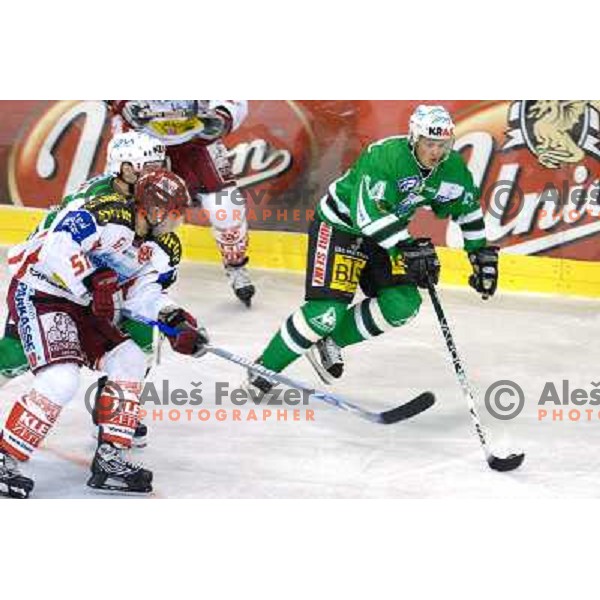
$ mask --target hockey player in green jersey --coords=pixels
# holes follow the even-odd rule
[[[460,226],[473,272],[468,283],[485,299],[493,295],[497,287],[498,269],[498,248],[487,245],[479,192],[462,157],[453,149],[454,125],[450,115],[442,106],[420,105],[411,116],[408,137],[400,136],[383,139],[369,145],[345,174],[333,182],[317,207],[317,215],[310,228],[304,304],[288,317],[262,353],[259,362],[273,371],[280,372],[305,352],[325,381],[342,376],[343,364],[340,349],[380,335],[391,328],[402,326],[415,317],[421,304],[420,288],[426,288],[429,281],[437,284],[441,265],[431,240],[425,238],[413,239],[408,229],[418,207],[429,207],[439,219],[450,218]],[[250,383],[266,393],[273,383],[259,376],[250,376]],[[363,301],[351,304],[359,284],[366,297]]]

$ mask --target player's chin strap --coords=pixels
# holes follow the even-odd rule
[[[518,468],[524,460],[524,454],[511,454],[505,458],[496,457],[490,450],[475,404],[474,392],[468,380],[455,344],[435,286],[430,280],[428,284],[428,290],[445,342],[450,353],[452,362],[469,409],[470,414],[488,464],[493,469],[499,471],[509,471]]]
[[[364,419],[375,423],[386,424],[392,424],[413,417],[431,407],[435,401],[434,395],[430,392],[424,392],[395,408],[381,412],[373,412],[364,409],[336,394],[316,390],[307,384],[303,383],[271,370],[244,357],[235,354],[207,343],[197,355],[201,356],[208,352],[234,363],[277,383],[285,385],[302,391],[306,394],[308,399],[320,400],[334,407],[354,414]],[[171,327],[159,321],[149,319],[123,310],[122,314],[130,319],[158,328],[161,332],[168,336],[176,336],[180,332],[175,328]]]

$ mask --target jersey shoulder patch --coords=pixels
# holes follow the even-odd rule
[[[123,195],[116,193],[110,193],[91,198],[84,203],[83,208],[93,214],[98,224],[102,226],[110,224],[114,224],[123,225],[135,231],[135,210],[133,202],[129,200]]]
[[[163,234],[155,238],[155,241],[160,248],[164,250],[169,257],[169,264],[172,266],[176,266],[181,262],[182,250],[182,246],[180,238],[178,237],[176,233],[171,232],[169,233]]]
[[[64,206],[73,200],[90,198],[98,196],[107,195],[113,193],[113,189],[112,185],[113,177],[112,175],[99,175],[81,184],[77,190],[65,197],[61,203],[61,206]]]
[[[79,244],[92,235],[97,231],[96,224],[90,213],[84,210],[76,210],[67,212],[56,226],[54,232],[65,232],[70,234],[73,240]]]

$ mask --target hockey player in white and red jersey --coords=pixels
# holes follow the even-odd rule
[[[84,183],[72,194],[66,196],[58,206],[50,210],[39,223],[31,235],[39,235],[50,229],[60,211],[72,203],[117,192],[129,198],[133,196],[134,184],[144,171],[166,166],[166,148],[158,139],[143,133],[131,131],[113,136],[107,150],[107,168],[105,173]],[[176,233],[170,232],[146,241],[150,257],[151,264],[156,276],[156,283],[164,289],[169,288],[175,281],[182,253],[181,243]],[[6,324],[4,335],[0,340],[0,387],[6,382],[29,370],[29,364],[18,335],[16,324],[10,320]],[[148,355],[152,354],[155,345],[152,327],[128,318],[118,310],[115,323]],[[148,427],[140,420],[134,434],[133,443],[134,447],[146,447]],[[98,383],[97,395],[99,396],[107,376],[102,376]],[[125,290],[118,294],[115,300],[118,304]]]
[[[29,497],[34,481],[21,474],[19,464],[29,459],[56,422],[62,409],[75,396],[79,383],[79,368],[84,365],[105,371],[110,381],[102,391],[97,414],[99,429],[98,445],[91,467],[89,487],[146,493],[152,490],[152,472],[127,460],[122,451],[130,447],[138,419],[139,397],[147,365],[142,350],[114,324],[116,292],[120,290],[124,293],[123,308],[146,318],[163,322],[178,330],[169,340],[174,350],[184,354],[201,355],[208,337],[192,316],[168,297],[156,277],[156,267],[151,259],[157,239],[174,231],[183,219],[183,212],[191,200],[183,180],[171,172],[161,168],[144,172],[135,184],[132,198],[112,190],[94,197],[72,201],[58,213],[49,229],[40,231],[9,252],[9,269],[13,277],[7,296],[9,314],[15,323],[34,378],[30,391],[15,402],[0,433],[0,491],[12,497]]]
[[[107,102],[113,114],[113,133],[130,129],[142,131],[159,139],[166,145],[171,169],[185,180],[192,197],[201,203],[203,209],[208,213],[214,235],[228,279],[236,296],[248,307],[256,291],[247,271],[249,234],[244,197],[236,186],[231,167],[231,159],[223,142],[224,136],[238,128],[247,116],[248,106],[247,101],[221,100],[115,100]]]

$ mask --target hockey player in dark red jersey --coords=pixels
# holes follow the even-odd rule
[[[131,129],[142,131],[159,139],[166,145],[171,169],[185,180],[192,198],[201,203],[203,209],[208,213],[214,235],[228,279],[235,294],[246,306],[250,306],[255,290],[247,270],[249,234],[244,198],[237,187],[231,167],[231,159],[222,139],[229,133],[237,129],[247,116],[247,101],[221,100],[108,100],[113,116],[113,133]]]

